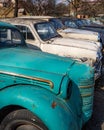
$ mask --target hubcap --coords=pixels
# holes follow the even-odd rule
[[[5,129],[3,130],[44,130],[38,125],[28,121],[19,120],[15,120],[11,122],[5,127]]]
[[[23,125],[19,126],[16,130],[37,130],[37,128],[31,125]]]

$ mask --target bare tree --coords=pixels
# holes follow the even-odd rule
[[[15,4],[14,11],[14,17],[18,17],[18,0],[15,0]]]
[[[66,0],[69,4],[71,8],[72,12],[73,11],[75,18],[79,12],[79,14],[81,14],[95,17],[96,16],[100,13],[104,12],[104,0],[93,0],[95,1],[87,0]]]
[[[63,3],[59,3],[58,5],[57,3],[55,10],[57,11],[55,13],[59,16],[63,16],[61,15],[68,14],[69,16],[69,9],[68,5],[67,5]]]
[[[69,4],[72,11],[73,11],[74,17],[77,17],[78,9],[80,8],[82,1],[83,0],[66,0]]]
[[[104,11],[104,0],[97,0],[98,5],[97,3],[98,6],[97,7],[98,12],[102,14]]]
[[[89,16],[94,17],[98,15],[99,14],[104,12],[104,0],[95,0],[93,1],[83,0],[80,11],[84,14],[87,14]]]
[[[76,16],[77,18],[77,14],[81,14],[91,16],[97,16],[100,12],[100,14],[104,12],[104,0],[95,0],[92,2],[88,0],[63,0],[64,3],[65,1],[69,4],[59,3],[61,4],[57,4],[56,5],[55,0],[25,0],[25,1],[23,0],[15,0],[14,17],[17,17],[18,15],[18,4],[22,4],[19,2],[22,1],[22,2],[24,6],[23,8],[27,8],[25,9],[32,15],[63,15],[65,13],[69,13],[69,10],[68,6],[69,6],[71,11],[73,12],[75,18]]]
[[[45,15],[52,14],[53,11],[55,7],[55,0],[50,0],[52,1],[48,0],[34,0],[34,5],[37,11],[37,14],[40,15]]]
[[[93,4],[89,2],[87,1],[89,0],[84,0],[83,2],[82,0],[81,6],[79,12],[79,14],[81,14],[85,16],[86,15],[91,16],[94,10],[93,9]],[[92,10],[92,11],[91,12],[91,10]]]
[[[46,9],[46,14],[49,15],[55,15],[57,10],[56,11],[56,7],[55,0],[50,0],[52,1],[48,0],[48,3],[45,9]]]

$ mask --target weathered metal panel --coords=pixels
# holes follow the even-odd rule
[[[69,106],[67,106],[66,102],[61,98],[60,98],[49,91],[38,86],[21,85],[17,86],[19,85],[15,86],[15,90],[14,87],[6,88],[4,90],[0,91],[0,108],[5,107],[3,106],[14,105],[18,105],[23,107],[26,108],[31,111],[36,115],[45,123],[49,130],[79,130],[78,126],[78,122],[76,122],[76,117],[73,113]],[[57,103],[56,104],[53,108],[53,103]]]

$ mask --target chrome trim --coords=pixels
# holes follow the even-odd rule
[[[92,88],[94,88],[92,87],[96,84],[91,84],[93,85],[83,86],[78,87],[81,89]]]
[[[11,73],[13,72],[8,72],[0,71],[1,74],[5,74],[14,76],[19,77],[20,77],[24,78],[38,81],[48,83],[51,89],[55,88],[54,87],[54,85],[52,81],[40,78],[35,77],[27,76],[21,74]]]
[[[81,97],[89,97],[95,95],[93,93],[91,94],[81,94]]]

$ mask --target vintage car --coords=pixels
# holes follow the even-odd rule
[[[94,72],[93,68],[88,65],[84,64],[69,58],[59,57],[61,56],[54,55],[36,50],[30,49],[26,46],[25,41],[18,29],[14,26],[0,21],[0,82],[0,130],[60,130],[81,130],[82,126],[89,120],[92,114],[93,108],[94,79]]]
[[[68,27],[66,28],[63,23],[62,23],[60,19],[56,18],[52,18],[48,20],[50,21],[48,22],[51,22],[56,29],[57,29],[58,33],[62,35],[63,37],[67,37],[71,38],[80,39],[93,41],[97,44],[100,45],[98,44],[102,44],[98,41],[100,40],[100,36],[99,33],[91,31],[76,29],[70,28]]]
[[[64,38],[60,35],[58,34],[54,28],[49,22],[42,20],[36,19],[38,20],[30,19],[25,19],[25,20],[21,18],[17,18],[13,19],[6,19],[4,20],[15,25],[19,28],[24,36],[25,39],[28,46],[29,47],[33,49],[40,49],[41,51],[48,52],[50,53],[60,55],[58,56],[70,57],[87,64],[91,65],[95,70],[95,80],[99,78],[101,76],[102,64],[102,57],[101,48],[99,47],[94,43],[90,41],[81,40],[68,38]]]
[[[85,19],[87,20],[88,24],[93,24],[96,25],[94,24],[99,25],[103,25],[103,23],[99,17],[93,17]]]
[[[67,37],[76,39],[80,39],[94,41],[99,45],[101,43],[97,43],[97,40],[98,42],[100,38],[99,33],[91,31],[77,29],[77,28],[74,29],[66,26],[62,23],[61,19],[50,16],[22,16],[17,18],[28,19],[41,19],[51,22],[54,27],[58,32],[60,34],[64,37]]]
[[[88,19],[76,19],[83,24],[83,27],[89,27],[99,29],[104,29],[104,25],[102,25],[95,23]]]
[[[78,29],[81,30],[85,30],[92,31],[99,34],[99,38],[98,38],[100,42],[101,42],[103,47],[104,47],[104,29],[103,29],[99,27],[97,26],[99,25],[92,25],[94,26],[90,25],[92,26],[88,25],[89,26],[86,25],[85,27],[85,20],[78,19],[66,18],[60,18],[60,19],[65,26],[65,27],[70,28]]]

